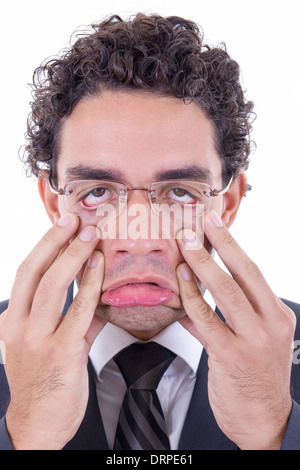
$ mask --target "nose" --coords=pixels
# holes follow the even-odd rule
[[[127,238],[128,239],[118,239],[110,241],[110,252],[113,254],[124,255],[129,254],[135,257],[147,257],[152,254],[161,255],[168,252],[166,240],[156,239],[137,239],[135,240]]]
[[[159,220],[152,211],[147,190],[139,189],[131,191],[128,195],[127,204],[125,208],[119,216],[116,222],[116,239],[110,241],[110,250],[115,253],[122,254],[130,254],[136,256],[146,256],[152,253],[160,253],[167,252],[169,243],[168,240],[162,238],[159,225]]]

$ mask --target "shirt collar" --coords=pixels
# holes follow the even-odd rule
[[[196,375],[203,348],[202,344],[194,337],[179,323],[175,322],[167,327],[148,341],[154,341],[169,349],[184,360],[188,364],[191,369],[191,377]],[[131,344],[139,341],[138,339],[125,330],[108,322],[99,334],[93,344],[89,355],[93,365],[97,377],[101,380],[100,374],[105,365],[117,354],[123,349],[127,347]],[[204,295],[205,300],[211,307],[214,311],[215,307],[214,300],[207,290]]]
[[[196,374],[203,347],[190,333],[177,322],[175,322],[163,330],[148,341],[153,341],[167,348],[183,359],[190,366],[192,373],[192,377]],[[100,375],[102,370],[109,361],[119,352],[131,344],[139,341],[138,339],[126,331],[114,325],[107,323],[96,339],[90,351],[90,357],[97,377],[101,379]]]

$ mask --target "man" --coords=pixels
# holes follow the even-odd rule
[[[259,270],[228,232],[248,188],[245,177],[250,149],[252,103],[246,102],[239,81],[239,67],[223,49],[206,47],[195,23],[175,17],[165,18],[140,14],[126,23],[117,16],[94,26],[94,32],[81,37],[63,56],[40,67],[34,75],[34,98],[27,134],[26,161],[31,173],[38,176],[39,191],[53,226],[20,266],[9,301],[1,304],[0,337],[5,364],[1,371],[0,420],[0,444],[3,449],[78,449],[157,448],[143,446],[128,422],[122,425],[127,447],[117,447],[118,420],[126,387],[117,355],[132,343],[163,345],[173,356],[156,388],[170,449],[300,449],[299,371],[295,364],[291,380],[293,341],[299,306],[276,297]],[[164,237],[160,226],[151,231],[158,210],[173,205],[192,210],[191,224],[177,223],[172,236]],[[217,251],[231,275],[224,272],[213,260],[213,250]],[[127,364],[139,368],[143,362],[137,353]],[[203,225],[195,225],[194,210],[199,208]],[[73,300],[72,283],[75,277],[79,289]],[[206,298],[205,290],[211,293],[218,309]],[[146,224],[149,230],[139,237]]]

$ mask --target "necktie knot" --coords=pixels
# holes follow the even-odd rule
[[[157,388],[162,376],[176,356],[176,355],[169,350],[158,344],[153,342],[148,343],[134,343],[120,352],[114,359],[120,370],[129,389],[144,390],[154,390]]]

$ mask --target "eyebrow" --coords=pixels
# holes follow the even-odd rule
[[[96,180],[98,179],[116,181],[124,179],[124,175],[120,171],[113,169],[109,169],[95,168],[81,165],[77,165],[77,166],[66,169],[66,178],[68,181],[77,180]]]
[[[187,165],[187,166],[159,172],[155,174],[156,181],[160,181],[178,179],[188,179],[206,181],[212,181],[212,172],[208,169],[201,166],[195,165]]]
[[[121,181],[125,181],[125,175],[118,170],[114,169],[94,168],[92,167],[80,165],[66,169],[66,178],[68,182],[75,180],[98,180]],[[188,180],[212,181],[212,173],[209,169],[196,165],[187,165],[185,166],[168,170],[163,170],[155,173],[154,177],[154,181],[179,180],[190,179]]]

